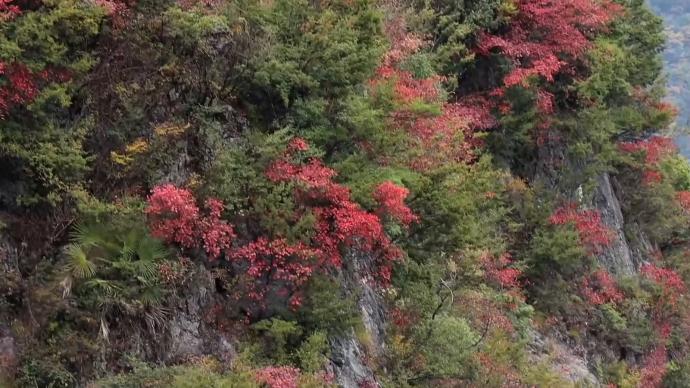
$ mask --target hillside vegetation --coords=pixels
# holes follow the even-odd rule
[[[0,387],[575,387],[687,387],[690,383],[690,168],[665,132],[677,117],[677,108],[666,102],[661,55],[665,43],[663,23],[642,0],[0,0]]]

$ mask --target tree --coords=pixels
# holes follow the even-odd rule
[[[0,24],[0,62],[0,123],[2,130],[0,137],[0,160],[4,167],[0,178],[11,183],[3,187],[0,201],[6,206],[16,207],[21,204],[58,204],[73,190],[78,189],[87,165],[87,159],[82,146],[89,120],[70,117],[69,109],[75,89],[73,85],[95,62],[89,53],[90,46],[99,32],[103,11],[97,6],[70,0],[61,0],[43,3],[30,7],[26,4],[14,5],[4,2],[0,5],[2,20]]]

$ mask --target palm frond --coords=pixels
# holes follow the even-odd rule
[[[66,252],[69,260],[66,266],[68,270],[75,279],[88,279],[96,275],[97,268],[96,264],[90,260],[82,245],[74,244],[67,245]]]
[[[137,278],[142,278],[138,280],[145,284],[150,283],[158,279],[158,268],[157,264],[153,262],[143,261],[137,261],[132,263],[132,271],[136,274]]]
[[[73,242],[80,245],[84,247],[90,247],[95,246],[102,245],[104,239],[104,235],[103,231],[101,227],[95,224],[77,224],[73,229],[71,234],[71,238]]]
[[[86,286],[98,292],[104,296],[109,298],[116,297],[120,294],[121,288],[114,282],[109,280],[94,278],[85,282],[85,286]]]
[[[136,249],[136,254],[140,261],[149,262],[156,262],[163,259],[167,258],[169,255],[169,251],[161,241],[147,235],[143,235],[138,242]]]
[[[165,308],[161,307],[149,308],[145,313],[144,316],[147,326],[152,334],[155,334],[158,328],[163,328],[167,323],[168,312]]]
[[[157,307],[161,305],[164,297],[163,293],[160,287],[154,286],[150,287],[147,287],[143,289],[139,298],[144,307],[150,308]]]
[[[125,244],[121,246],[118,259],[120,261],[125,261],[130,262],[136,260],[136,253],[135,246]]]

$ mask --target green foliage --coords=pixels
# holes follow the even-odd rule
[[[661,18],[653,13],[644,0],[616,0],[625,6],[626,12],[613,23],[611,35],[626,52],[628,59],[618,65],[625,68],[630,77],[631,84],[635,86],[647,86],[653,84],[658,78],[662,69],[662,64],[660,55],[665,41],[663,30],[663,24]]]
[[[89,159],[83,150],[82,143],[91,124],[88,115],[78,119],[70,119],[67,114],[76,90],[74,83],[51,80],[40,89],[32,104],[24,108],[16,108],[3,120],[0,135],[0,161],[5,167],[0,175],[0,179],[12,182],[0,191],[0,200],[6,206],[45,204],[57,205],[75,189],[81,186]],[[86,3],[70,0],[56,0],[43,3],[37,10],[26,13],[12,21],[4,22],[0,26],[0,60],[7,63],[17,62],[26,65],[33,73],[48,69],[69,71],[73,78],[81,76],[92,67],[94,61],[89,49],[99,31],[103,12],[100,8]]]
[[[669,367],[669,370],[664,378],[663,383],[663,388],[679,388],[687,386],[690,382],[690,363],[688,363],[688,360],[683,360],[679,362],[672,362]]]
[[[275,318],[258,322],[251,327],[258,334],[263,345],[259,347],[253,347],[250,342],[245,349],[246,353],[245,358],[250,362],[262,364],[291,365],[298,366],[305,374],[316,373],[322,370],[327,360],[329,353],[326,331],[312,331],[307,335],[302,327],[295,321],[287,321]]]
[[[66,388],[75,386],[77,382],[93,373],[98,352],[102,350],[101,344],[86,334],[93,329],[94,323],[90,317],[75,311],[55,311],[55,305],[60,303],[58,299],[51,295],[52,306],[45,307],[36,305],[38,312],[49,314],[41,318],[49,321],[42,332],[25,342],[28,349],[23,355],[17,373],[16,386],[37,388],[44,387]],[[34,303],[38,304],[39,299],[34,299]]]
[[[299,135],[327,149],[343,146],[339,143],[350,140],[347,128],[339,124],[339,116],[345,113],[349,96],[360,88],[361,83],[371,76],[378,63],[383,47],[379,14],[369,0],[350,2],[342,1],[309,3],[303,0],[279,0],[269,6],[257,8],[254,21],[260,26],[268,44],[251,59],[247,76],[241,89],[243,98],[255,109],[255,118],[268,126],[291,124]]]
[[[259,388],[259,384],[255,383],[250,373],[244,372],[229,372],[221,373],[203,366],[189,366],[155,367],[142,363],[136,363],[132,372],[102,379],[92,383],[95,388],[134,388],[138,387],[167,388],[189,388],[198,387],[221,388]]]
[[[119,353],[131,344],[121,339],[129,324],[144,318],[151,327],[163,327],[173,286],[158,272],[172,254],[147,231],[141,200],[152,186],[171,181],[206,197],[218,197],[226,206],[223,213],[238,235],[230,250],[260,238],[285,237],[291,245],[312,240],[316,217],[307,210],[296,218],[295,183],[271,183],[265,173],[295,135],[316,146],[299,154],[306,160],[319,157],[338,172],[337,181],[349,188],[355,202],[373,213],[379,207],[370,194],[381,182],[391,181],[411,190],[406,202],[420,219],[409,227],[386,225],[386,234],[404,251],[384,295],[390,317],[387,353],[368,361],[392,386],[473,385],[567,386],[551,368],[550,360],[532,361],[526,350],[534,314],[552,320],[593,353],[603,346],[622,351],[625,362],[611,363],[605,351],[599,373],[603,381],[632,387],[640,376],[627,360],[641,359],[658,338],[651,307],[663,291],[657,285],[633,277],[619,282],[626,299],[596,307],[580,296],[579,283],[595,266],[594,255],[583,248],[580,235],[573,227],[555,227],[546,222],[554,205],[604,171],[611,172],[624,211],[631,247],[635,236],[646,233],[687,279],[687,255],[671,245],[687,242],[688,217],[676,203],[677,190],[690,190],[690,166],[678,157],[665,158],[659,165],[664,179],[659,185],[640,185],[641,162],[618,152],[617,142],[668,125],[672,112],[661,103],[659,56],[663,41],[660,22],[640,0],[616,0],[627,8],[607,31],[594,37],[585,58],[573,62],[574,77],[564,71],[551,82],[536,79],[505,91],[504,105],[481,108],[497,116],[498,127],[476,137],[487,142],[475,161],[449,161],[425,170],[411,168],[421,151],[401,120],[439,116],[446,106],[478,91],[489,94],[511,66],[500,54],[475,58],[476,38],[481,31],[503,31],[521,8],[514,0],[376,2],[369,0],[243,0],[225,4],[144,0],[122,13],[106,16],[103,8],[74,0],[47,0],[0,24],[0,62],[24,62],[33,72],[50,68],[71,70],[71,82],[44,82],[32,104],[14,107],[0,122],[0,205],[20,221],[25,214],[17,205],[49,204],[62,213],[35,212],[52,226],[38,244],[47,245],[31,262],[40,261],[41,272],[25,264],[11,294],[0,301],[0,314],[28,322],[37,339],[26,335],[19,377],[20,386],[73,386],[114,369],[131,371],[94,382],[95,387],[255,387],[255,368],[278,365],[301,368],[300,387],[323,386],[318,376],[328,361],[329,338],[354,334],[366,351],[372,339],[359,318],[357,290],[345,290],[337,273],[312,276],[304,287],[300,309],[268,308],[250,330],[226,332],[240,342],[241,351],[228,371],[213,363],[182,366],[124,365]],[[397,67],[420,80],[444,75],[438,100],[400,104],[396,82],[370,83],[386,49],[406,42],[384,42],[384,28],[402,28],[399,34],[427,38],[430,44],[403,58]],[[210,321],[234,328],[243,309],[226,289],[245,269],[229,256],[207,265],[217,284],[209,299],[223,307]],[[682,386],[687,372],[680,355],[688,349],[677,329],[668,345],[674,360],[666,385]],[[497,286],[492,274],[519,269],[516,284]],[[543,91],[554,94],[554,113],[544,113]],[[60,263],[64,281],[54,286],[55,263]],[[70,245],[62,231],[74,230]]]
[[[609,304],[605,304],[601,306],[600,310],[607,325],[612,331],[620,333],[624,332],[627,328],[627,322],[625,318],[616,310],[615,306]]]
[[[110,313],[114,310],[125,315],[138,316],[143,313],[150,324],[163,324],[161,305],[165,292],[165,287],[159,278],[158,265],[169,255],[162,242],[150,236],[141,219],[126,217],[107,219],[102,223],[85,223],[76,227],[73,233],[72,243],[65,248],[67,278],[63,281],[64,293],[68,295],[72,288],[75,295],[86,308]]]
[[[674,155],[674,156],[666,158],[659,164],[663,175],[664,180],[670,182],[670,183],[676,191],[686,191],[690,190],[690,165],[687,159],[680,155]]]
[[[473,66],[474,54],[471,48],[471,40],[478,31],[498,26],[515,11],[514,5],[509,1],[499,0],[483,1],[448,2],[442,1],[416,1],[418,15],[417,22],[423,26],[423,30],[432,34],[434,44],[433,55],[441,73],[446,75],[460,77],[468,67]]]
[[[296,322],[280,320],[281,319],[273,318],[269,320],[263,320],[253,325],[253,329],[262,334],[266,341],[266,353],[272,359],[281,364],[285,364],[289,361],[290,351],[289,349],[295,346],[302,334],[302,329]]]
[[[599,367],[598,375],[600,376],[601,381],[617,385],[622,388],[631,388],[639,386],[640,382],[639,373],[630,369],[624,361],[618,361],[608,365]]]
[[[20,372],[20,376],[17,380],[16,383],[23,387],[34,388],[44,387],[51,388],[68,388],[75,384],[75,378],[72,374],[59,364],[55,364],[44,361],[37,361],[31,360],[22,366]]]
[[[327,340],[327,335],[323,332],[314,332],[305,340],[297,351],[296,355],[299,361],[300,369],[305,372],[310,373],[315,373],[321,371],[327,360],[326,355],[328,354],[329,346]]]
[[[431,378],[440,378],[449,377],[454,378],[468,376],[472,368],[470,356],[479,339],[478,334],[474,332],[464,319],[448,316],[441,316],[419,328],[418,336],[422,338],[418,351],[423,355],[426,364],[424,372],[416,379],[424,380]]]
[[[428,174],[418,187],[411,186],[415,194],[410,203],[422,220],[410,237],[407,248],[412,259],[433,258],[439,255],[450,254],[466,247],[491,246],[500,232],[494,227],[503,220],[508,211],[499,200],[486,200],[486,193],[501,193],[501,183],[509,178],[503,171],[492,169],[490,158],[483,158],[472,166],[449,164]]]
[[[637,169],[630,169],[626,167],[622,167],[618,176],[619,183],[627,187],[637,187],[637,190],[627,190],[621,193],[620,199],[625,216],[635,220],[641,231],[653,241],[660,243],[668,241],[675,235],[682,232],[687,228],[688,222],[687,218],[683,213],[676,199],[676,190],[673,186],[674,180],[666,179],[657,184],[639,184],[641,171]],[[627,232],[629,237],[634,240],[639,232],[631,224]]]
[[[510,168],[518,176],[529,176],[534,166],[536,145],[535,140],[536,136],[535,132],[539,118],[535,105],[536,97],[532,91],[522,88],[512,88],[507,91],[512,107],[511,111],[500,118],[500,127],[488,134],[487,145],[497,163]]]
[[[531,243],[525,260],[527,267],[526,271],[534,286],[529,290],[533,295],[534,305],[542,311],[558,314],[559,312],[568,316],[574,316],[572,311],[574,302],[573,298],[574,284],[570,281],[576,278],[578,274],[582,274],[592,263],[592,259],[587,255],[580,242],[579,235],[574,228],[560,228],[548,227],[537,231]]]
[[[547,227],[547,229],[538,232],[532,242],[532,247],[528,261],[529,270],[537,274],[543,274],[548,277],[557,273],[565,277],[570,278],[588,266],[591,262],[581,245],[577,231],[573,228],[565,228]]]
[[[325,332],[331,335],[339,335],[344,333],[356,325],[360,322],[357,312],[354,296],[344,296],[338,284],[332,280],[322,277],[317,276],[310,279],[309,284],[305,292],[305,299],[303,303],[303,307],[298,314],[297,317],[302,326],[313,332]]]

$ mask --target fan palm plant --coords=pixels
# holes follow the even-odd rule
[[[67,276],[62,283],[66,290],[65,295],[69,295],[72,289],[80,302],[99,311],[103,317],[115,312],[129,316],[144,316],[151,329],[164,323],[165,311],[161,305],[166,291],[159,278],[158,265],[170,255],[162,242],[151,236],[143,223],[121,221],[106,223],[83,223],[74,228],[71,242],[65,249],[66,260],[65,269]]]

